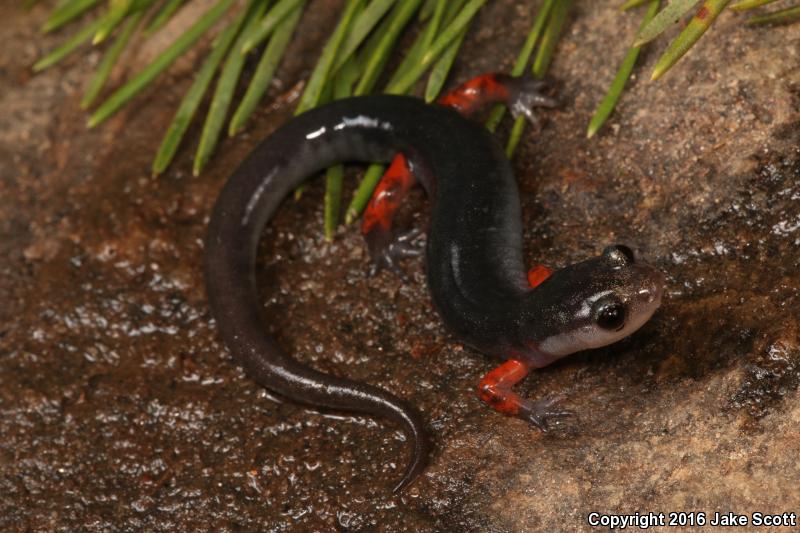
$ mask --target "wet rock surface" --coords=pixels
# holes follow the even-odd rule
[[[582,353],[529,377],[519,390],[530,397],[566,392],[568,406],[579,414],[543,435],[519,421],[500,417],[478,403],[473,386],[494,363],[454,342],[443,329],[426,294],[422,261],[407,262],[410,284],[386,274],[366,280],[367,258],[356,228],[346,228],[328,245],[321,239],[322,185],[318,179],[299,203],[287,202],[264,236],[259,272],[267,323],[285,348],[321,370],[378,384],[416,403],[429,421],[436,447],[425,475],[402,497],[389,493],[407,457],[401,434],[382,420],[309,410],[276,399],[246,378],[218,341],[206,302],[200,268],[205,224],[216,194],[231,171],[257,141],[290,117],[292,89],[306,74],[335,20],[335,2],[321,2],[306,19],[270,94],[277,104],[265,106],[245,136],[224,142],[206,174],[190,178],[190,160],[198,129],[164,178],[149,178],[149,164],[194,66],[190,57],[130,107],[101,127],[87,132],[78,104],[97,55],[79,56],[40,76],[31,76],[28,66],[58,39],[36,35],[47,10],[1,6],[0,78],[0,530],[525,531],[581,528],[589,512],[796,512],[800,506],[800,392],[800,341],[798,337],[800,230],[800,25],[774,30],[742,28],[739,16],[727,13],[694,53],[657,84],[643,81],[657,54],[652,51],[607,128],[594,141],[584,139],[585,124],[610,79],[638,20],[616,14],[617,1],[579,2],[553,66],[563,107],[550,113],[540,135],[526,134],[514,163],[523,199],[526,251],[531,262],[559,266],[598,253],[607,243],[626,242],[668,274],[667,298],[653,320],[631,338],[605,349]],[[484,9],[469,35],[452,79],[510,66],[533,16],[525,2],[495,1]],[[411,202],[409,219],[423,225],[425,203],[420,194]]]

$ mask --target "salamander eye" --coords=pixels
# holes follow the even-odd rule
[[[625,305],[614,296],[610,296],[601,299],[596,302],[593,307],[593,314],[595,323],[602,328],[606,330],[615,331],[621,330],[624,326],[627,312]]]
[[[635,263],[635,259],[633,251],[628,246],[617,244],[605,248],[602,256],[615,265],[623,266]]]

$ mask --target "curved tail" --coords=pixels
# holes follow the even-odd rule
[[[314,173],[332,164],[347,160],[386,161],[398,150],[414,150],[413,142],[403,142],[410,135],[399,133],[391,125],[416,114],[451,114],[407,97],[363,97],[355,106],[353,100],[337,102],[296,117],[259,145],[232,175],[217,200],[209,224],[205,253],[205,274],[208,297],[221,336],[235,358],[259,384],[294,401],[321,407],[347,410],[387,417],[401,426],[412,446],[412,458],[395,490],[399,491],[412,482],[425,466],[429,449],[429,441],[421,415],[406,402],[379,388],[362,383],[321,373],[300,363],[283,351],[265,331],[255,278],[255,263],[258,242],[263,229],[285,196]]]

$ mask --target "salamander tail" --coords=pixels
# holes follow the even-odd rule
[[[428,434],[425,430],[425,425],[423,420],[417,410],[407,406],[397,413],[402,419],[406,436],[410,440],[411,448],[411,458],[402,477],[393,490],[394,493],[399,493],[414,481],[421,473],[426,466],[431,446]]]

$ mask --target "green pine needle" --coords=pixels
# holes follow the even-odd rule
[[[135,0],[111,0],[109,3],[109,8],[107,13],[103,20],[103,22],[93,37],[92,44],[98,44],[105,40],[124,19],[128,14],[133,6]]]
[[[157,13],[149,24],[145,31],[145,35],[149,36],[156,32],[168,22],[175,13],[183,4],[185,0],[168,0]]]
[[[241,52],[246,54],[265,40],[286,17],[299,5],[306,0],[279,0],[259,23],[249,34],[244,41]]]
[[[345,40],[341,47],[341,52],[337,57],[336,61],[333,68],[335,72],[351,57],[354,52],[397,1],[398,0],[372,0],[353,22],[351,27],[347,33]]]
[[[428,20],[433,14],[436,8],[436,4],[441,3],[441,0],[425,0],[425,1],[421,8],[417,19],[421,22]]]
[[[242,130],[261,100],[273,78],[274,74],[284,55],[285,51],[303,12],[304,4],[300,4],[286,17],[273,34],[260,59],[246,92],[231,119],[227,133],[232,136]]]
[[[420,61],[423,54],[428,50],[442,23],[445,12],[445,7],[460,6],[467,0],[451,0],[448,5],[447,0],[439,0],[435,6],[436,10],[433,14],[425,28],[420,33],[407,51],[403,60],[392,75],[386,87],[394,85],[400,78],[406,74],[409,69]]]
[[[623,11],[629,10],[646,4],[652,0],[629,0],[619,8]]]
[[[243,67],[246,57],[238,52],[248,31],[258,23],[266,8],[268,0],[250,0],[245,10],[246,14],[244,27],[235,44],[233,50],[228,54],[219,77],[206,119],[203,128],[193,165],[193,172],[195,176],[199,175],[215,150],[227,116],[231,101]]]
[[[781,24],[784,24],[800,20],[800,6],[799,6],[789,8],[758,16],[755,16],[747,20],[747,25]]]
[[[635,66],[641,47],[639,46],[631,46],[628,51],[620,67],[605,96],[597,108],[591,120],[587,129],[587,138],[591,138],[601,127],[606,121],[614,109]],[[655,15],[658,9],[661,0],[649,0],[650,4],[640,26],[640,29],[646,26]]]
[[[660,58],[653,69],[652,80],[658,79],[672,67],[701,37],[731,0],[706,0],[689,23],[670,45]]]
[[[452,41],[457,38],[462,29],[466,27],[481,7],[485,4],[487,0],[469,0],[457,17],[434,41],[426,52],[416,64],[412,65],[407,73],[406,73],[385,91],[391,94],[403,94],[410,88],[422,74],[441,54]]]
[[[208,88],[219,65],[230,48],[242,25],[245,18],[246,11],[242,10],[238,16],[217,36],[212,45],[212,49],[197,74],[193,83],[185,95],[168,128],[152,165],[152,171],[153,175],[161,174],[169,165],[173,159],[182,140]]]
[[[39,72],[56,64],[90,39],[100,25],[102,20],[98,19],[89,23],[80,30],[74,35],[57,48],[40,59],[34,64],[32,68],[34,72]]]
[[[405,0],[397,5],[391,16],[391,21],[388,28],[379,41],[374,52],[366,61],[361,78],[355,90],[356,95],[366,94],[375,84],[379,75],[382,71],[391,50],[403,29],[420,6],[422,0]]]
[[[138,74],[119,89],[100,106],[89,119],[87,125],[90,129],[101,123],[115,113],[124,105],[150,84],[157,76],[167,68],[213,26],[230,7],[234,0],[221,0],[210,9],[162,53]]]
[[[356,78],[355,82],[357,83],[359,77],[362,76],[364,67],[370,58],[374,56],[376,52],[383,44],[383,40],[390,27],[393,23],[396,12],[394,11],[385,17],[360,48],[355,58],[356,64],[355,68],[356,72]],[[375,83],[365,83],[362,87],[363,95],[372,92]],[[382,72],[385,65],[385,60],[378,65],[378,69],[375,71],[378,75]],[[388,60],[388,54],[385,58]]]
[[[537,53],[534,59],[532,70],[533,76],[537,78],[543,78],[548,70],[553,57],[557,45],[560,39],[562,30],[573,2],[573,0],[562,0],[555,3],[552,10]]]
[[[443,20],[447,20],[448,24],[461,8],[466,0],[451,0],[449,4],[454,10],[449,18],[446,18],[446,8],[448,4],[447,0],[436,0],[434,4],[434,9],[431,17],[429,17],[430,21],[420,35],[419,44],[422,50],[428,50]]]
[[[318,103],[331,71],[339,49],[347,34],[347,30],[357,11],[361,7],[363,0],[348,0],[345,9],[335,30],[323,50],[321,55],[295,110],[296,115],[315,107]]]
[[[384,173],[386,167],[382,164],[371,164],[367,169],[346,211],[345,218],[345,224],[349,225],[357,219],[366,207],[374,190]]]
[[[100,93],[110,75],[113,68],[116,64],[119,57],[124,50],[137,28],[144,15],[144,11],[138,11],[129,18],[120,34],[106,53],[90,81],[86,92],[81,102],[81,107],[85,109],[90,107]]]
[[[748,10],[777,1],[775,0],[741,0],[735,3],[730,6],[731,9],[739,11]]]
[[[438,96],[444,84],[463,41],[466,35],[468,28],[465,27],[456,38],[445,50],[441,56],[436,62],[431,70],[426,87],[424,98],[427,103],[433,102]]]
[[[40,30],[45,34],[59,28],[75,19],[88,10],[96,6],[102,0],[73,0],[63,4],[56,8]]]
[[[699,0],[671,0],[671,2],[653,18],[653,20],[641,30],[634,41],[633,46],[640,46],[654,39],[669,27],[678,22],[684,14],[699,2]]]

